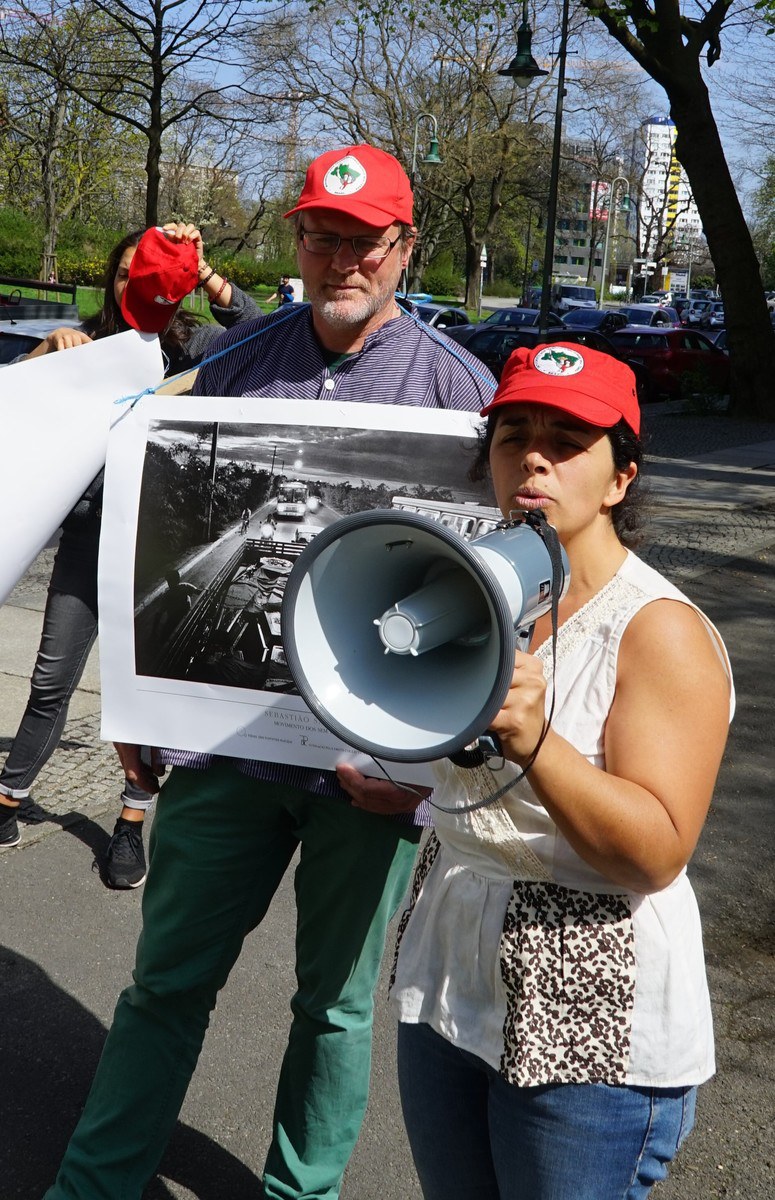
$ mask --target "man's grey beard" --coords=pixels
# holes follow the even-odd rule
[[[394,293],[394,287],[387,286],[377,294],[363,294],[356,303],[349,301],[325,301],[319,305],[312,303],[315,309],[332,328],[343,330],[363,325],[389,305]]]

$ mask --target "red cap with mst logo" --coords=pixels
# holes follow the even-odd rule
[[[637,435],[640,430],[640,410],[637,398],[635,376],[627,365],[611,355],[579,345],[557,343],[539,345],[532,349],[521,348],[514,351],[506,362],[499,385],[491,402],[480,411],[483,417],[502,405],[517,403],[536,403],[555,407],[595,426],[610,428],[623,419]]]

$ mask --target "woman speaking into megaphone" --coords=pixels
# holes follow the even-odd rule
[[[436,827],[422,853],[401,931],[391,997],[399,1019],[399,1088],[413,1155],[425,1200],[635,1200],[648,1195],[692,1126],[696,1087],[714,1072],[712,1029],[697,904],[685,872],[710,804],[733,707],[732,672],[719,633],[689,599],[632,552],[636,531],[641,450],[634,376],[625,364],[585,347],[554,343],[512,355],[493,400],[483,411],[487,424],[481,454],[503,514],[540,511],[557,531],[570,563],[570,583],[556,613],[537,618],[528,652],[516,652],[509,695],[491,723],[504,757],[467,770],[447,759],[435,765]],[[358,804],[368,803],[367,784],[351,766],[340,766],[338,776]]]

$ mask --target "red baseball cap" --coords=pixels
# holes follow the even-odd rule
[[[198,254],[193,243],[174,242],[158,227],[151,227],[142,235],[130,264],[128,278],[121,300],[121,311],[129,325],[142,332],[159,333],[165,329],[174,315],[175,307],[196,287],[198,280]]]
[[[296,206],[284,214],[285,218],[307,209],[325,209],[346,214],[376,227],[382,227],[397,221],[409,225],[413,223],[413,196],[409,179],[398,160],[386,152],[365,143],[327,152],[315,159],[308,167],[304,185]]]
[[[637,398],[635,375],[627,365],[611,355],[580,345],[553,343],[517,349],[508,358],[492,401],[482,409],[480,415],[484,416],[501,406],[519,402],[542,404],[560,409],[596,426],[611,428],[622,418],[637,435],[640,430],[640,410]]]

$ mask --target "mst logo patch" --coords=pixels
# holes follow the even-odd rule
[[[365,185],[367,177],[365,169],[355,156],[349,155],[340,160],[324,175],[324,188],[330,193],[338,196],[351,195],[357,192]]]
[[[536,355],[533,361],[534,368],[540,372],[552,376],[573,376],[584,369],[584,360],[582,355],[575,350],[568,347],[558,346],[553,346],[549,348],[545,348]]]

